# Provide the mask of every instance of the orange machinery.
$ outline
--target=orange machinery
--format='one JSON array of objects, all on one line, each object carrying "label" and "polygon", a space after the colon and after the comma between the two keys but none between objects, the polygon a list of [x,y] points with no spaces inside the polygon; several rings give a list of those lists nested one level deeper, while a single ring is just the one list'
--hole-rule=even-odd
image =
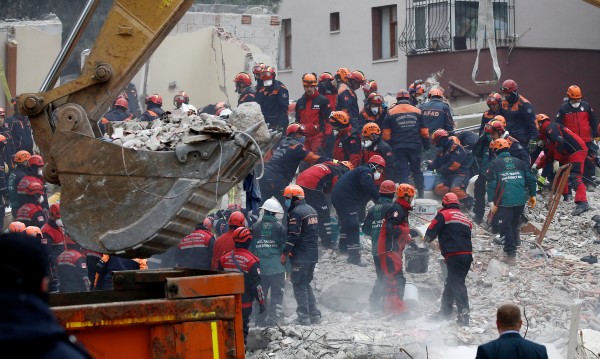
[{"label": "orange machinery", "polygon": [[94,358],[128,359],[139,358],[243,358],[245,354],[242,330],[241,295],[244,291],[243,274],[182,269],[115,272],[113,278],[114,290],[50,295],[50,303],[59,322],[82,343]]}]

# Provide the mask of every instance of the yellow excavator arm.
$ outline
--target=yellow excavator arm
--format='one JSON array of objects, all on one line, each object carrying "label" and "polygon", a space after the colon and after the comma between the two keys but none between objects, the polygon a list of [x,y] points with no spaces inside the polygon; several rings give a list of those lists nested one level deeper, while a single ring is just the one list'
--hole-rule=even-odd
[{"label": "yellow excavator arm", "polygon": [[[19,96],[18,110],[30,118],[35,141],[47,163],[44,169],[44,177],[50,182],[61,185],[61,215],[66,228],[72,238],[86,248],[104,253],[111,253],[131,257],[144,257],[161,252],[178,243],[215,206],[217,198],[224,194],[252,170],[260,155],[260,151],[247,135],[253,136],[264,123],[260,123],[225,140],[217,139],[199,144],[180,146],[174,151],[159,152],[127,149],[100,139],[96,122],[110,106],[118,94],[129,82],[189,8],[194,0],[116,0],[82,68],[81,75],[73,81],[41,93],[26,93]],[[275,142],[275,135],[258,144],[264,152]]]}]

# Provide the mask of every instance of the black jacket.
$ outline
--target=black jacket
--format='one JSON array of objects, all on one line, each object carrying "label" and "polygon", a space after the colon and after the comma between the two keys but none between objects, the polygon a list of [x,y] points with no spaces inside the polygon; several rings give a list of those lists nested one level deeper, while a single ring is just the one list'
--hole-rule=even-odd
[{"label": "black jacket", "polygon": [[365,203],[372,198],[376,203],[379,199],[379,190],[374,182],[372,170],[366,165],[362,165],[342,175],[333,189],[332,194],[332,200],[334,204],[353,203]]},{"label": "black jacket", "polygon": [[287,184],[291,182],[296,172],[301,161],[308,162],[312,164],[324,161],[324,159],[305,149],[301,143],[290,137],[285,137],[282,141],[277,149],[273,151],[273,155],[269,162],[266,164],[264,178],[269,179],[279,179]]},{"label": "black jacket", "polygon": [[287,240],[282,254],[291,254],[293,262],[312,262],[316,263],[318,260],[318,216],[316,210],[309,206],[304,199],[295,201],[289,209],[287,225]]},{"label": "black jacket", "polygon": [[427,229],[425,236],[426,242],[432,242],[437,236],[438,238],[442,255],[446,258],[453,255],[462,254],[471,254],[472,250],[471,235],[472,223],[465,214],[461,212],[458,205],[451,205],[452,207],[440,209],[436,216]]},{"label": "black jacket", "polygon": [[522,338],[520,334],[516,333],[506,333],[501,335],[498,339],[489,342],[479,346],[477,350],[476,359],[503,359],[507,358],[514,359],[547,359],[548,357],[545,346],[533,342]]}]

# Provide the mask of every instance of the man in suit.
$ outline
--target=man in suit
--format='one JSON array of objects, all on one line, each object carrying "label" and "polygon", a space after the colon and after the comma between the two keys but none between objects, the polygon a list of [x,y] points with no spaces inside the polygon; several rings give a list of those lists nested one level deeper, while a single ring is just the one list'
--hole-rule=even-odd
[{"label": "man in suit", "polygon": [[519,331],[523,323],[521,318],[520,309],[516,304],[508,303],[500,306],[497,311],[497,318],[496,323],[498,331],[500,335],[498,339],[491,341],[478,347],[476,359],[548,359],[546,348],[544,346],[525,339],[520,335]]}]

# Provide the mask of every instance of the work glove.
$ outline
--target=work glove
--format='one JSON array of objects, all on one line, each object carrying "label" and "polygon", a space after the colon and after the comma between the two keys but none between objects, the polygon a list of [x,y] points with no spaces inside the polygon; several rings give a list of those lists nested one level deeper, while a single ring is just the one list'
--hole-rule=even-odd
[{"label": "work glove", "polygon": [[287,260],[287,256],[286,254],[282,254],[280,258],[280,262],[284,267],[285,265]]},{"label": "work glove", "polygon": [[492,202],[489,203],[490,208],[490,212],[493,214],[497,213],[498,207]]},{"label": "work glove", "polygon": [[259,303],[259,314],[263,314],[265,312],[266,308],[264,304],[265,303]]},{"label": "work glove", "polygon": [[559,170],[560,166],[560,165],[559,161],[554,161],[553,164],[553,170],[555,173]]},{"label": "work glove", "polygon": [[536,200],[535,196],[530,196],[528,202],[528,206],[532,209],[534,208],[536,204]]}]

